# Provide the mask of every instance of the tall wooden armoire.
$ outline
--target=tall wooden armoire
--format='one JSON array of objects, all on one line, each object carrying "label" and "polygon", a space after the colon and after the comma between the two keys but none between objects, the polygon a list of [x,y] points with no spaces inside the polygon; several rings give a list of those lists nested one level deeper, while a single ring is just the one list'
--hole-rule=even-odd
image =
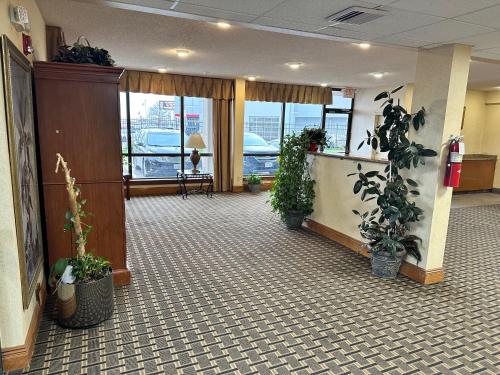
[{"label": "tall wooden armoire", "polygon": [[59,258],[74,256],[76,252],[72,233],[63,231],[68,203],[67,193],[63,172],[55,173],[56,161],[56,153],[61,153],[67,162],[72,174],[81,190],[81,197],[86,200],[85,211],[91,213],[84,221],[93,226],[86,249],[94,254],[106,257],[112,263],[115,285],[124,285],[130,283],[130,273],[126,265],[125,216],[123,188],[120,125],[119,78],[123,72],[123,68],[102,67],[98,66],[44,62],[35,62],[34,69],[38,131],[46,230],[47,247],[49,267]]}]

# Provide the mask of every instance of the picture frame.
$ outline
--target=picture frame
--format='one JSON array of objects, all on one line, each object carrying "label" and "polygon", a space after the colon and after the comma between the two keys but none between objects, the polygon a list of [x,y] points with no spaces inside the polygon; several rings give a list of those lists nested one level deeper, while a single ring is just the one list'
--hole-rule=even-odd
[{"label": "picture frame", "polygon": [[20,274],[24,309],[28,308],[35,289],[37,281],[43,265],[43,245],[38,177],[37,166],[35,122],[33,107],[32,68],[29,61],[6,36],[2,34],[1,41],[1,57],[7,125],[7,132],[11,177]]}]

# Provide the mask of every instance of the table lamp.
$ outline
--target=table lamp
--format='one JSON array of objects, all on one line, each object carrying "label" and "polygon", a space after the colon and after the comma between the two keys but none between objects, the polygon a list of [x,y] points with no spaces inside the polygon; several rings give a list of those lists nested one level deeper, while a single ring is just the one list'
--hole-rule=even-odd
[{"label": "table lamp", "polygon": [[197,166],[200,160],[200,156],[198,150],[196,149],[201,149],[206,148],[206,146],[201,135],[198,133],[194,133],[189,136],[189,137],[187,142],[185,146],[188,148],[192,148],[193,149],[190,156],[190,159],[193,165],[192,173],[193,172],[200,172],[197,170]]}]

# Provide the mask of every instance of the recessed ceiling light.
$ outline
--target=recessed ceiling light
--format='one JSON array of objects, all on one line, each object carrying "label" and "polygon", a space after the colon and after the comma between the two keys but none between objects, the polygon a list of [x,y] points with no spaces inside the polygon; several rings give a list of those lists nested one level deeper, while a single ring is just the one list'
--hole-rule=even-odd
[{"label": "recessed ceiling light", "polygon": [[255,81],[257,77],[253,75],[249,75],[251,76],[247,76],[247,79],[250,81]]},{"label": "recessed ceiling light", "polygon": [[220,21],[221,22],[217,22],[216,24],[219,28],[223,29],[227,29],[231,27],[231,25],[229,23]]},{"label": "recessed ceiling light", "polygon": [[361,49],[368,49],[372,46],[368,43],[365,42],[357,44]]},{"label": "recessed ceiling light", "polygon": [[186,49],[176,49],[176,53],[178,57],[183,58],[184,58],[190,55],[191,51]]},{"label": "recessed ceiling light", "polygon": [[300,67],[304,65],[302,62],[289,62],[285,64],[292,69],[296,70],[300,68]]},{"label": "recessed ceiling light", "polygon": [[320,86],[323,87],[327,87],[327,83],[321,83]]},{"label": "recessed ceiling light", "polygon": [[380,72],[373,72],[375,73],[370,73],[374,78],[379,79],[383,78],[385,74],[386,73]]},{"label": "recessed ceiling light", "polygon": [[157,68],[158,72],[161,73],[166,73],[167,71],[167,69],[165,68]]}]

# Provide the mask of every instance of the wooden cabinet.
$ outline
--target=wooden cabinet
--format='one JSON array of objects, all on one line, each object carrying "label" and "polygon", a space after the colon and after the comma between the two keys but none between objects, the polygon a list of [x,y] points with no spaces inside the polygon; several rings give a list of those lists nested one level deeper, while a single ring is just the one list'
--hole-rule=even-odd
[{"label": "wooden cabinet", "polygon": [[496,156],[477,154],[472,154],[470,155],[465,155],[463,160],[459,187],[454,189],[454,191],[459,192],[489,190],[493,188],[493,184],[496,164]]},{"label": "wooden cabinet", "polygon": [[123,69],[88,65],[36,62],[34,68],[38,131],[48,254],[48,260],[50,267],[59,257],[68,257],[76,253],[70,233],[62,231],[66,213],[68,209],[68,200],[63,173],[55,174],[56,153],[61,153],[67,162],[87,204],[85,210],[93,214],[85,221],[94,227],[89,239],[87,249],[97,255],[104,256],[112,262],[115,285],[129,284],[131,275],[126,266],[125,217],[122,175],[119,92],[118,85]]}]

